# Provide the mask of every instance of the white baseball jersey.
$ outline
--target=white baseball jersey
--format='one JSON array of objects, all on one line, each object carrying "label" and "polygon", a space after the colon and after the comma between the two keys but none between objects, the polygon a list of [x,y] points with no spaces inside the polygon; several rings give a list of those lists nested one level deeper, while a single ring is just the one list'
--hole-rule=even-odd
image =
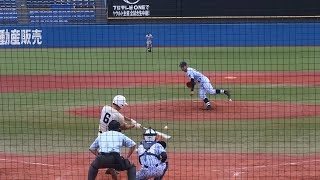
[{"label": "white baseball jersey", "polygon": [[152,34],[147,34],[145,37],[147,42],[150,41],[152,41],[153,37]]},{"label": "white baseball jersey", "polygon": [[201,73],[195,69],[190,67],[188,67],[187,70],[186,74],[190,79],[194,79],[194,81],[199,83],[200,81],[201,83],[202,78],[203,80],[205,76]]},{"label": "white baseball jersey", "polygon": [[195,79],[193,80],[197,83],[199,83],[199,95],[201,99],[203,99],[207,98],[206,93],[209,92],[209,94],[216,94],[216,91],[212,85],[209,79],[204,75],[195,69],[188,66],[186,74],[190,79]]},{"label": "white baseball jersey", "polygon": [[116,120],[117,121],[121,124],[123,124],[125,120],[123,115],[115,109],[110,106],[106,105],[106,107],[105,105],[101,111],[101,114],[99,127],[99,131],[102,132],[102,133],[107,131],[108,129],[108,125],[112,120]]},{"label": "white baseball jersey", "polygon": [[[140,170],[138,171],[136,175],[136,179],[139,180],[149,179],[153,177],[160,177],[163,175],[166,168],[166,163],[162,163],[158,158],[153,155],[150,155],[144,154],[146,150],[143,146],[142,144],[138,146],[137,153],[140,158],[141,164],[142,165]],[[158,143],[155,143],[155,144],[151,146],[149,150],[147,152],[154,154],[159,156],[162,152],[166,152],[162,145]]]},{"label": "white baseball jersey", "polygon": [[[152,155],[144,155],[139,159],[141,160],[141,164],[144,165],[149,166],[153,166],[157,164],[159,164],[162,162],[159,159]],[[157,143],[156,143],[152,145],[148,151],[149,152],[153,154],[159,155],[163,152],[167,152],[166,151],[161,144]],[[138,146],[137,152],[138,156],[140,156],[145,153],[146,150],[145,149],[142,144]]]}]

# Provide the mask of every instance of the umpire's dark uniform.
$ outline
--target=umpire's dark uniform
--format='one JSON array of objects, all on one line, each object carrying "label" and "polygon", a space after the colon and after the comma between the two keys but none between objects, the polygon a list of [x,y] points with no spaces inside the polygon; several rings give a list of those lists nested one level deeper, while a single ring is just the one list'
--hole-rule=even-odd
[{"label": "umpire's dark uniform", "polygon": [[96,159],[91,163],[88,174],[88,180],[93,180],[97,177],[98,169],[105,168],[110,168],[114,169],[118,171],[122,171],[127,170],[128,180],[136,180],[136,166],[129,161],[128,159],[124,159],[120,154],[122,146],[131,148],[128,154],[129,158],[136,148],[136,143],[132,140],[120,132],[120,123],[114,120],[110,122],[108,127],[109,131],[107,131],[98,136],[92,144],[89,149],[92,153],[96,155]]}]

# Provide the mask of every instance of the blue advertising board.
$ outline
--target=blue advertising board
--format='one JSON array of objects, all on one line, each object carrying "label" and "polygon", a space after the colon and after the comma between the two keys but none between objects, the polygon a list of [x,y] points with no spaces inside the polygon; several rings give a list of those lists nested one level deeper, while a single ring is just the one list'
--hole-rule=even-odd
[{"label": "blue advertising board", "polygon": [[145,46],[145,36],[148,31],[154,36],[154,46],[163,47],[186,46],[320,46],[320,23],[259,23],[255,24],[249,23],[247,24],[156,24],[144,25],[146,24],[134,25],[75,25],[47,26],[4,26],[0,27],[0,48],[16,48],[20,47],[33,48],[86,47],[138,47]]}]

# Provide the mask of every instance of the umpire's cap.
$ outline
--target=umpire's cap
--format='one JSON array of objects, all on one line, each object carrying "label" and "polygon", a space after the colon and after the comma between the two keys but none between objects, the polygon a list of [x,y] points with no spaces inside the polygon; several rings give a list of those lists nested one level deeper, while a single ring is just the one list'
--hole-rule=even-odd
[{"label": "umpire's cap", "polygon": [[121,131],[120,127],[120,123],[118,121],[114,120],[112,120],[108,125],[108,130],[111,131],[119,131],[120,132]]},{"label": "umpire's cap", "polygon": [[180,69],[181,68],[185,66],[187,66],[187,62],[183,61],[181,61],[179,65]]}]

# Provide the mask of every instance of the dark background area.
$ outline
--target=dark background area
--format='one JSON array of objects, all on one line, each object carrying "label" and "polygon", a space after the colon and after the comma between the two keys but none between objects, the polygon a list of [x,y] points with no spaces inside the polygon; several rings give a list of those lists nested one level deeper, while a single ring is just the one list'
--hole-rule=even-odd
[{"label": "dark background area", "polygon": [[304,16],[319,15],[320,9],[320,0],[201,0],[196,3],[197,1],[188,0],[184,0],[181,9],[181,15],[186,17],[193,16]]},{"label": "dark background area", "polygon": [[[320,15],[320,0],[197,0],[141,0],[135,5],[145,4],[149,4],[151,17],[193,17],[216,16],[313,16]],[[109,11],[108,16],[113,18],[112,11],[112,5],[128,5],[122,0],[108,0],[108,7]]]}]

